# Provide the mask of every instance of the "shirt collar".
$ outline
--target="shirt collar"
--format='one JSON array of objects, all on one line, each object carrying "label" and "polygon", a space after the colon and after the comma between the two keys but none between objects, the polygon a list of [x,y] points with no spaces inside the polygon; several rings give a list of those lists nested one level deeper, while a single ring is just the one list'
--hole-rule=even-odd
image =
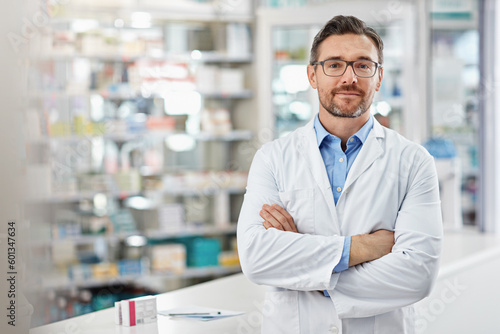
[{"label": "shirt collar", "polygon": [[[314,127],[316,134],[317,143],[318,147],[319,147],[325,138],[329,135],[331,135],[323,126],[319,120],[319,114],[316,114],[314,121]],[[355,133],[352,137],[356,137],[360,140],[362,144],[364,144],[374,123],[373,117],[370,113],[370,116],[368,120],[359,131]],[[339,138],[333,135],[332,135],[332,137]]]}]

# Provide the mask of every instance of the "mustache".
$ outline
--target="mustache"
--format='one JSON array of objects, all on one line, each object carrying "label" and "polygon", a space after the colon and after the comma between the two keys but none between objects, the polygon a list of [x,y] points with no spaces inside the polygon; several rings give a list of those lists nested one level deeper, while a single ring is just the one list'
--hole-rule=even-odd
[{"label": "mustache", "polygon": [[331,93],[334,95],[342,91],[352,91],[357,92],[363,95],[366,93],[361,89],[352,85],[345,85],[340,87],[339,87],[332,90]]}]

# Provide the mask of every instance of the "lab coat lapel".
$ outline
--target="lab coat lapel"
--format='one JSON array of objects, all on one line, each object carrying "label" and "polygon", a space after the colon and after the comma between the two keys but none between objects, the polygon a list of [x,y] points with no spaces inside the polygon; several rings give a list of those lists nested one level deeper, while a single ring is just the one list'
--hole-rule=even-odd
[{"label": "lab coat lapel", "polygon": [[317,144],[316,134],[314,128],[314,117],[302,130],[299,136],[298,149],[304,160],[308,166],[320,190],[328,205],[334,226],[338,229],[339,227],[338,219],[331,187],[323,160]]},{"label": "lab coat lapel", "polygon": [[381,125],[374,118],[374,123],[373,128],[370,132],[365,142],[351,168],[347,177],[346,182],[344,186],[344,192],[355,182],[357,178],[365,172],[372,164],[375,160],[382,156],[384,151],[381,144],[380,145],[379,138],[384,138],[384,133]]}]

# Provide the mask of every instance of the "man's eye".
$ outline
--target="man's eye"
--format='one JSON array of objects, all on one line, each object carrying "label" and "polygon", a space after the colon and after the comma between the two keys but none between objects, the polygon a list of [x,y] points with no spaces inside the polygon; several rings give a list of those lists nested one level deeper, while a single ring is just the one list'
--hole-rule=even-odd
[{"label": "man's eye", "polygon": [[328,67],[334,69],[340,68],[343,66],[340,63],[336,62],[330,62],[328,65]]},{"label": "man's eye", "polygon": [[371,69],[373,65],[370,63],[363,62],[359,63],[356,63],[355,67],[359,69],[366,70]]}]

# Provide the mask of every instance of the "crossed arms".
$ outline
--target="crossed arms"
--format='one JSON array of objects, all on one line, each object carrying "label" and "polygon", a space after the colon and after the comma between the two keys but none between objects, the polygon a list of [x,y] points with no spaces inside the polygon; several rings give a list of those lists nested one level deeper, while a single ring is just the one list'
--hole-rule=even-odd
[{"label": "crossed arms", "polygon": [[[356,235],[351,237],[351,245],[349,259],[349,267],[362,263],[374,260],[390,253],[394,243],[394,232],[386,230],[379,230],[369,234]],[[287,211],[277,204],[270,205],[264,204],[259,214],[264,220],[263,225],[266,229],[273,228],[283,231],[288,231],[298,233],[293,218]]]}]

